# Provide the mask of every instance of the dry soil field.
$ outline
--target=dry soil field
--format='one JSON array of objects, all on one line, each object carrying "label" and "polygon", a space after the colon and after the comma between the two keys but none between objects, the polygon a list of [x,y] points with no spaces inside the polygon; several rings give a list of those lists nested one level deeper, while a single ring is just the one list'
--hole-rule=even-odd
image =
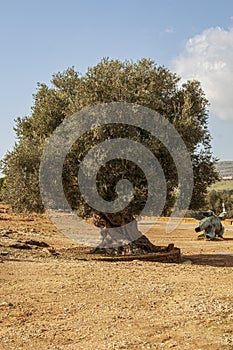
[{"label": "dry soil field", "polygon": [[233,349],[233,226],[226,224],[225,241],[198,241],[194,231],[195,223],[182,224],[170,234],[165,234],[165,223],[157,224],[146,234],[156,245],[166,245],[173,243],[182,250],[182,262],[178,264],[159,263],[135,260],[130,262],[112,262],[85,260],[79,259],[85,249],[74,243],[57,231],[46,216],[17,216],[5,211],[3,205],[0,209],[0,310],[0,350],[11,350],[29,349],[38,350],[70,349],[75,350],[129,349],[222,350]]}]

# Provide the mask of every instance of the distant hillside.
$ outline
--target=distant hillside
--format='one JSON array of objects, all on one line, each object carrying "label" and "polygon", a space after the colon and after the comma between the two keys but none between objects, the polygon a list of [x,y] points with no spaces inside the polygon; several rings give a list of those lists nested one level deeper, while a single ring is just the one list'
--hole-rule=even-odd
[{"label": "distant hillside", "polygon": [[217,182],[214,184],[210,186],[210,190],[223,191],[225,191],[231,194],[233,194],[233,180],[224,180]]},{"label": "distant hillside", "polygon": [[233,161],[221,161],[216,163],[216,168],[220,175],[223,180],[233,180]]},{"label": "distant hillside", "polygon": [[216,168],[220,175],[221,179],[221,180],[210,186],[210,190],[223,191],[225,191],[233,195],[233,161],[221,161],[217,163],[216,164]]}]

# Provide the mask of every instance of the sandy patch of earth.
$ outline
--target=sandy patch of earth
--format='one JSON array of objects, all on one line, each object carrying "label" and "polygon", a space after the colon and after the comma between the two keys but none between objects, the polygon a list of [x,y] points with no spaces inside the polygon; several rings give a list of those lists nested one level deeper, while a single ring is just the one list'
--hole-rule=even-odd
[{"label": "sandy patch of earth", "polygon": [[[71,241],[56,229],[45,215],[19,216],[5,212],[5,207],[0,206],[0,287],[0,350],[22,349],[47,350],[70,349],[74,350],[131,349],[224,350],[233,349],[233,226],[226,224],[225,241],[198,241],[194,231],[195,223],[182,223],[176,230],[169,234],[165,233],[166,224],[158,223],[146,234],[154,244],[167,246],[171,242],[181,249],[183,259],[181,264],[168,264],[135,260],[130,262],[110,262],[82,260],[77,259],[85,252],[85,248]],[[31,247],[25,249],[11,247],[17,243],[25,244],[25,241],[41,245],[27,244]]]}]

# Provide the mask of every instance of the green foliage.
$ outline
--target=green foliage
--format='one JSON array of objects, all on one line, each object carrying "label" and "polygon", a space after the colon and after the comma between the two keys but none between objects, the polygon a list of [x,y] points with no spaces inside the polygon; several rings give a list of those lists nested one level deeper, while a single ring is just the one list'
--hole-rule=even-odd
[{"label": "green foliage", "polygon": [[6,180],[6,179],[7,178],[4,177],[0,178],[0,202],[2,198],[2,194],[5,186]]},{"label": "green foliage", "polygon": [[[12,152],[7,153],[3,161],[3,171],[7,178],[6,188],[4,192],[4,199],[18,211],[42,211],[43,207],[39,192],[39,169],[41,156],[48,137],[63,120],[79,110],[98,104],[112,102],[123,102],[134,103],[153,109],[168,119],[176,128],[182,137],[192,158],[195,181],[194,195],[191,204],[191,209],[196,209],[202,206],[208,188],[217,178],[211,153],[210,136],[207,126],[208,118],[207,108],[208,103],[198,81],[189,81],[179,87],[179,78],[174,74],[164,67],[158,66],[151,60],[145,59],[135,62],[104,59],[98,65],[88,68],[86,75],[81,75],[71,68],[62,73],[55,74],[52,78],[51,88],[43,84],[38,84],[38,90],[34,97],[34,102],[31,115],[17,119],[15,129],[18,140]],[[100,142],[109,137],[124,136],[145,144],[155,155],[159,161],[165,174],[167,185],[167,199],[163,214],[169,214],[174,204],[177,185],[177,173],[175,165],[168,152],[162,144],[139,129],[110,125],[105,128],[99,128],[84,135],[72,148],[66,158],[63,174],[63,182],[67,197],[72,207],[84,216],[90,215],[90,209],[84,202],[79,192],[77,179],[78,165],[88,151],[96,142]],[[113,185],[121,178],[123,173],[134,183],[137,194],[141,196],[129,209],[133,214],[137,214],[145,200],[146,193],[146,182],[134,165],[116,160],[106,164],[97,180],[100,194],[108,200],[112,200],[116,194]],[[136,173],[140,174],[137,179],[131,176]]]},{"label": "green foliage", "polygon": [[222,191],[211,190],[207,195],[206,200],[206,209],[211,210],[218,215],[223,211],[223,206],[222,208],[223,202],[226,210],[228,214],[228,217],[232,217],[233,215],[233,201],[230,194],[226,192]]}]

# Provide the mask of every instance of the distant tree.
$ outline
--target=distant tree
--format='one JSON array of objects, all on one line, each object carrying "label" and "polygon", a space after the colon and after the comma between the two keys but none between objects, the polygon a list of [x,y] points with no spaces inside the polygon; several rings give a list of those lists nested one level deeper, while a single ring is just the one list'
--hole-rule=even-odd
[{"label": "distant tree", "polygon": [[[17,118],[15,130],[18,140],[12,152],[8,152],[3,161],[3,170],[7,177],[6,188],[4,192],[4,198],[16,211],[42,211],[43,207],[39,191],[39,169],[42,153],[47,139],[60,123],[72,114],[85,108],[103,103],[116,102],[124,102],[133,103],[149,108],[158,112],[173,124],[183,139],[192,159],[195,185],[190,207],[196,209],[202,207],[209,185],[216,181],[218,177],[215,171],[210,142],[211,138],[208,129],[208,103],[198,81],[188,81],[180,87],[178,77],[164,67],[158,66],[151,60],[145,59],[135,62],[104,59],[98,64],[88,69],[85,75],[81,75],[71,68],[62,73],[55,74],[52,78],[51,87],[42,84],[38,84],[38,90],[34,97],[34,103],[31,116]],[[86,133],[74,146],[66,158],[63,174],[63,182],[67,197],[73,209],[84,217],[92,216],[92,210],[83,200],[78,189],[77,173],[79,162],[94,144],[109,137],[127,137],[142,143],[151,150],[160,162],[166,178],[167,188],[167,198],[163,214],[168,215],[171,211],[176,198],[177,178],[177,171],[174,163],[169,153],[162,144],[141,130],[111,125],[106,128],[99,128],[92,132]],[[141,209],[146,197],[146,181],[136,166],[132,163],[116,160],[105,165],[101,174],[97,180],[100,194],[107,200],[113,200],[116,194],[114,186],[121,177],[122,170],[135,187],[135,191],[139,196],[128,209],[119,216],[116,224],[116,216],[108,217],[103,213],[95,213],[102,220],[108,221],[108,225],[119,225],[120,221],[125,222],[130,221]],[[131,175],[138,173],[138,178]]]},{"label": "distant tree", "polygon": [[3,190],[5,185],[5,179],[6,181],[5,177],[1,177],[0,180],[0,200],[1,202]]},{"label": "distant tree", "polygon": [[224,205],[229,217],[232,217],[233,215],[233,201],[230,194],[224,191],[220,191],[212,190],[207,194],[206,200],[206,204],[205,208],[209,210],[211,210],[218,215],[223,211],[223,203]]}]

